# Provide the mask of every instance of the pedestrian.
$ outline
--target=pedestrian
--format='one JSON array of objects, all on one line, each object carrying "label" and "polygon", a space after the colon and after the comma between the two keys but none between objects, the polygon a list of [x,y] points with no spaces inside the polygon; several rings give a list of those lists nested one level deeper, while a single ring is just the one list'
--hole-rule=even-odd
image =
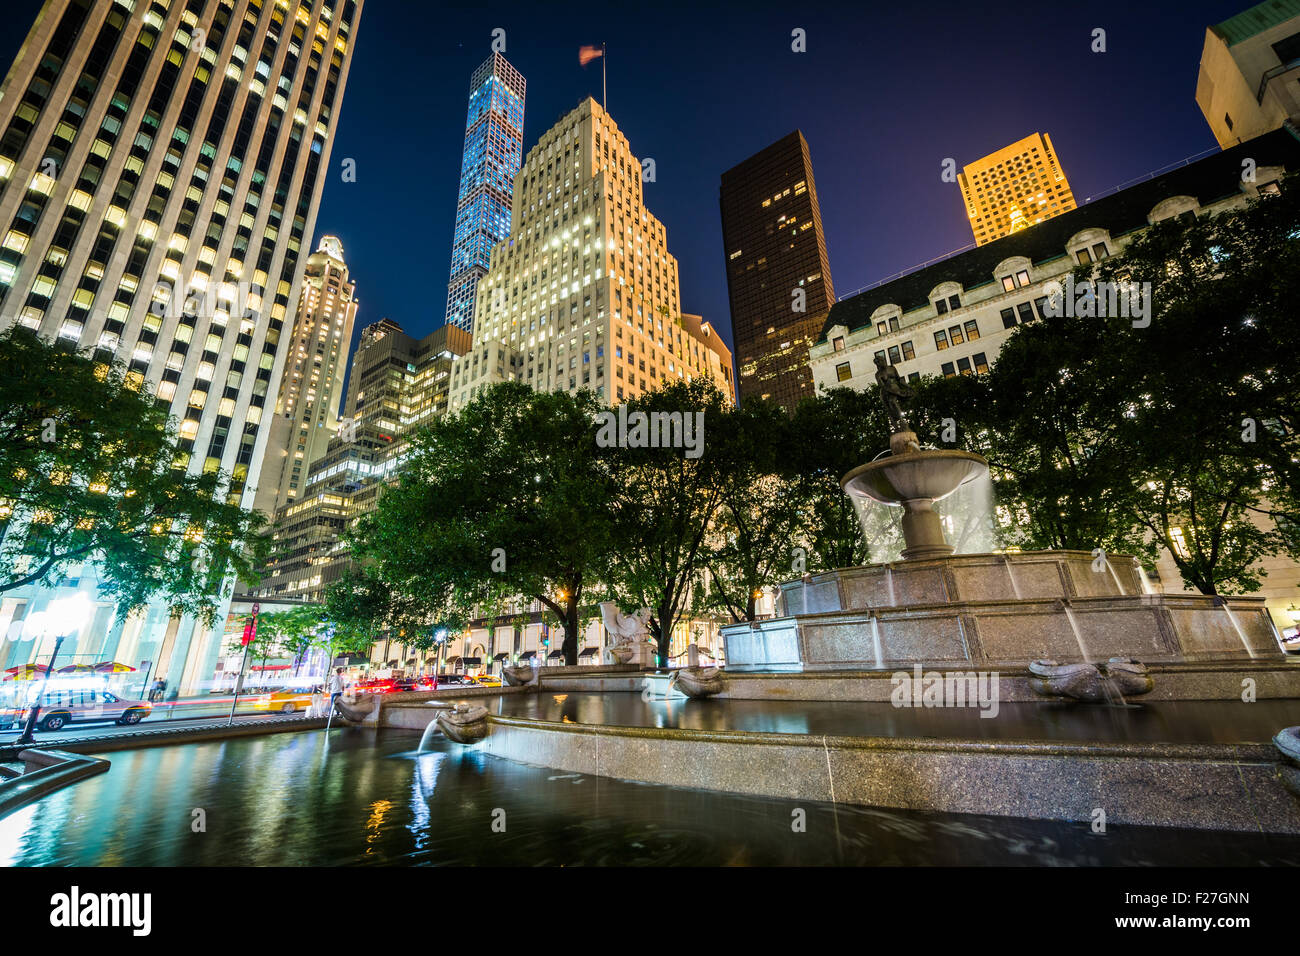
[{"label": "pedestrian", "polygon": [[331,713],[335,710],[339,699],[343,694],[344,690],[343,667],[338,667],[329,682],[330,702]]}]

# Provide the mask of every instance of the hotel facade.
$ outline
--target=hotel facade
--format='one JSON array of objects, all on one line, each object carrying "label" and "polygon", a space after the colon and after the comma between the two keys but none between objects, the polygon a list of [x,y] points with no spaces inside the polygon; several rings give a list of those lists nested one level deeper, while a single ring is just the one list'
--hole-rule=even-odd
[{"label": "hotel facade", "polygon": [[[19,322],[46,337],[74,342],[101,360],[125,363],[138,387],[153,391],[179,423],[180,468],[226,473],[228,500],[251,508],[259,485],[278,389],[290,350],[293,312],[329,162],[362,8],[362,0],[46,0],[0,90],[0,325]],[[88,591],[97,608],[91,623],[63,646],[64,660],[115,659],[165,678],[172,693],[190,691],[213,670],[233,580],[221,595],[214,629],[155,604],[114,624],[111,603],[97,598],[95,568],[88,563],[56,588],[34,587],[6,595],[0,605],[0,631],[74,587]],[[49,655],[44,641],[5,645],[5,667]]]}]

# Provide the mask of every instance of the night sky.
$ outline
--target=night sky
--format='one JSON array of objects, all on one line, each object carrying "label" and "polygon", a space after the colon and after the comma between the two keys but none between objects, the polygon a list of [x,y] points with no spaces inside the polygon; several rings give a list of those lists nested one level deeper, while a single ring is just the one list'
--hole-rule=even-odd
[{"label": "night sky", "polygon": [[[579,45],[608,43],[608,107],[638,157],[656,159],[657,182],[645,184],[646,205],[666,224],[669,249],[679,259],[683,310],[703,314],[731,341],[718,206],[720,173],[797,127],[810,144],[835,289],[839,296],[972,242],[957,184],[940,181],[941,162],[951,156],[960,166],[1038,130],[1050,133],[1078,201],[1216,145],[1193,98],[1205,28],[1250,6],[1249,0],[1103,0],[1086,4],[993,2],[864,4],[764,3],[441,3],[430,0],[367,0],[356,36],[357,44],[316,231],[341,236],[361,301],[356,330],[387,315],[418,336],[442,324],[470,73],[489,54],[493,28],[506,29],[506,56],[528,79],[524,153],[546,129],[587,95],[601,95],[600,60],[582,69],[576,60]],[[0,34],[0,60],[7,69],[40,0],[3,0],[10,29]],[[806,29],[808,52],[791,52],[791,30]],[[341,182],[342,159],[357,160],[357,183]],[[1090,52],[1095,27],[1106,29],[1107,53]]]}]

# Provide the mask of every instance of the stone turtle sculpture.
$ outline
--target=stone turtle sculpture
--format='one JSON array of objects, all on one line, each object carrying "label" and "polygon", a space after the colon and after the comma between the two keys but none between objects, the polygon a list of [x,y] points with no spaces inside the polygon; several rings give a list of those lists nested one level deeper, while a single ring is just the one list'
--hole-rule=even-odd
[{"label": "stone turtle sculpture", "polygon": [[463,744],[471,744],[483,739],[488,735],[487,709],[480,705],[473,705],[461,702],[451,709],[441,712],[435,719],[437,725],[444,735],[455,742]]},{"label": "stone turtle sculpture", "polygon": [[675,670],[670,678],[669,684],[682,691],[687,697],[700,698],[712,696],[723,690],[722,669],[715,667],[686,667]]},{"label": "stone turtle sculpture", "polygon": [[1146,694],[1154,688],[1154,681],[1148,673],[1145,665],[1133,659],[1112,658],[1101,665],[1085,662],[1063,664],[1050,660],[1037,660],[1029,664],[1029,683],[1034,691],[1045,696],[1060,697],[1083,702],[1097,703]]}]

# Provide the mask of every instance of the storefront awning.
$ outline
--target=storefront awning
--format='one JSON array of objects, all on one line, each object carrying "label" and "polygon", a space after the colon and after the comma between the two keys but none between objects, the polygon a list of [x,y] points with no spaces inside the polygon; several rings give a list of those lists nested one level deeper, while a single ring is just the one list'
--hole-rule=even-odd
[{"label": "storefront awning", "polygon": [[564,656],[562,650],[558,649],[552,651],[547,655],[547,659],[549,660],[561,658]]},{"label": "storefront awning", "polygon": [[586,657],[595,656],[599,653],[599,649],[595,647],[584,647],[579,654],[579,658]]},{"label": "storefront awning", "polygon": [[460,661],[466,666],[480,666],[482,663],[482,659],[478,657],[466,657]]},{"label": "storefront awning", "polygon": [[497,654],[493,656],[493,661],[497,661],[508,660],[510,656],[509,653],[502,652]]},{"label": "storefront awning", "polygon": [[537,656],[537,652],[534,650],[529,650],[520,654],[519,657],[520,661],[530,659]]}]

